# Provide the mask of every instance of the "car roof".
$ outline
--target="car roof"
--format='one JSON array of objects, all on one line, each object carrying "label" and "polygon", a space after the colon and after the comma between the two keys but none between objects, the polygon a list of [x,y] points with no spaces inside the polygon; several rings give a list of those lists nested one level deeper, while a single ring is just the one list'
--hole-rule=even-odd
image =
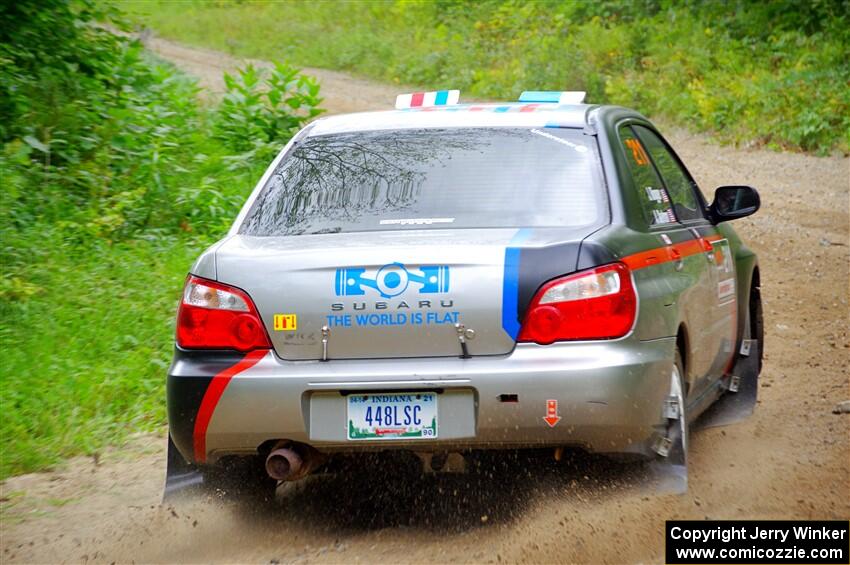
[{"label": "car roof", "polygon": [[322,118],[313,122],[308,135],[312,136],[364,131],[404,129],[470,127],[546,127],[583,128],[587,125],[590,112],[600,106],[589,104],[530,103],[511,103],[460,104],[454,105],[338,115]]}]

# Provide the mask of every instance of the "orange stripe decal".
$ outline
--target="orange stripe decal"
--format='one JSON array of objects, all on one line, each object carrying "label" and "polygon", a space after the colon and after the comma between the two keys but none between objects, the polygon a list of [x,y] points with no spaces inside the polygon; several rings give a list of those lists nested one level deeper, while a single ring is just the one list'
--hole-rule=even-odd
[{"label": "orange stripe decal", "polygon": [[239,362],[215,375],[205,393],[195,420],[193,435],[193,445],[195,460],[199,463],[206,463],[206,434],[211,418],[220,399],[231,379],[238,374],[252,367],[261,359],[268,354],[269,350],[256,350],[248,353]]},{"label": "orange stripe decal", "polygon": [[710,251],[713,249],[711,242],[723,239],[721,235],[711,235],[674,244],[662,246],[628,255],[621,259],[630,269],[635,270],[672,261],[677,261],[689,256]]}]

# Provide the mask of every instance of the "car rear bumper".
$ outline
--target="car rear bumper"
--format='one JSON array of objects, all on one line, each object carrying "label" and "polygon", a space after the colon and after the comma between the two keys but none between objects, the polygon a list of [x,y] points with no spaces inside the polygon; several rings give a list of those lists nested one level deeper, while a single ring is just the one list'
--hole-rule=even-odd
[{"label": "car rear bumper", "polygon": [[[173,441],[188,461],[213,463],[220,457],[233,454],[253,454],[265,442],[282,439],[305,443],[327,452],[380,450],[390,448],[408,448],[422,451],[557,446],[578,446],[595,452],[648,454],[647,442],[663,423],[661,408],[669,388],[669,378],[675,347],[675,338],[644,341],[628,338],[616,341],[554,344],[546,347],[520,343],[510,355],[467,359],[453,358],[310,361],[284,361],[271,352],[257,354],[247,361],[243,355],[177,351],[168,376],[169,424]],[[441,394],[439,404],[440,437],[436,439],[348,441],[346,437],[346,394],[357,391],[419,391],[436,390]],[[548,400],[557,400],[559,421],[552,427],[545,420]]]}]

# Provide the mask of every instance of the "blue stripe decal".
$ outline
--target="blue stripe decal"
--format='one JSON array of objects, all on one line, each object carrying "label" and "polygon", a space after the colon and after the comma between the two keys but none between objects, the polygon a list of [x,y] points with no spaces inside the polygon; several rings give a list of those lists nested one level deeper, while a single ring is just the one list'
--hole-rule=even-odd
[{"label": "blue stripe decal", "polygon": [[501,107],[496,107],[493,111],[496,113],[502,113],[507,112],[511,109],[510,108],[509,106],[499,106]]},{"label": "blue stripe decal", "polygon": [[560,101],[561,91],[523,91],[519,98],[519,102],[523,102],[530,103],[530,102],[541,103],[555,102],[556,103]]},{"label": "blue stripe decal", "polygon": [[435,105],[443,105],[447,104],[448,96],[448,91],[444,90],[436,92],[435,101]]},{"label": "blue stripe decal", "polygon": [[518,317],[518,303],[519,269],[521,247],[517,247],[531,236],[531,229],[520,229],[510,241],[505,250],[502,302],[502,326],[504,330],[515,341],[520,331],[520,323]]}]

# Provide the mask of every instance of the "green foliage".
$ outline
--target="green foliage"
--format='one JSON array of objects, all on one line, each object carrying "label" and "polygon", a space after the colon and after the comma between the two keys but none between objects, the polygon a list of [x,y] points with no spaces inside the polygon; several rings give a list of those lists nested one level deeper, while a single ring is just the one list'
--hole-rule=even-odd
[{"label": "green foliage", "polygon": [[169,362],[173,340],[173,319],[183,277],[193,258],[202,247],[197,240],[163,237],[109,244],[100,239],[83,247],[63,240],[61,234],[40,223],[25,239],[43,241],[41,248],[29,244],[33,256],[30,267],[21,272],[32,288],[0,300],[0,348],[3,352],[0,433],[4,446],[0,460],[0,477],[49,467],[63,458],[81,453],[96,454],[106,445],[120,442],[127,434],[160,428],[165,421],[163,378]]},{"label": "green foliage", "polygon": [[466,95],[512,100],[525,89],[587,90],[591,102],[626,104],[652,116],[662,116],[694,129],[712,132],[721,139],[736,143],[817,152],[850,150],[850,0],[795,0],[706,2],[702,0],[605,0],[594,2],[551,0],[441,0],[437,1],[375,0],[368,2],[307,2],[296,0],[266,4],[222,0],[215,2],[129,4],[138,19],[165,36],[258,58],[284,57],[303,65],[351,70],[385,80],[429,88],[461,88]]},{"label": "green foliage", "polygon": [[231,149],[242,152],[268,148],[269,144],[277,147],[279,142],[290,139],[306,122],[321,114],[318,82],[310,76],[300,74],[299,70],[286,64],[277,62],[269,72],[263,68],[257,68],[250,64],[239,70],[236,77],[225,72],[224,77],[226,92],[219,105],[216,118],[216,130],[219,136]]},{"label": "green foliage", "polygon": [[196,83],[145,53],[140,44],[105,30],[100,24],[121,25],[119,13],[88,0],[43,0],[0,4],[0,179],[0,348],[4,356],[0,371],[0,439],[3,443],[0,477],[44,467],[76,452],[95,453],[106,444],[117,442],[127,433],[161,426],[164,422],[164,377],[173,342],[173,317],[187,268],[198,252],[225,232],[268,159],[253,159],[222,132],[233,134],[239,127],[227,121],[228,112],[243,112],[241,124],[260,140],[267,153],[283,145],[303,121],[318,114],[318,85],[292,68],[278,64],[265,87],[253,115],[233,90],[220,110],[198,105]]},{"label": "green foliage", "polygon": [[204,130],[203,118],[193,101],[197,89],[192,82],[146,57],[140,45],[112,34],[94,25],[94,19],[109,14],[95,9],[89,1],[74,4],[59,1],[37,4],[7,4],[18,11],[12,37],[4,37],[0,49],[5,64],[0,98],[4,112],[0,169],[16,188],[4,193],[3,221],[0,230],[14,230],[37,221],[62,226],[64,237],[100,237],[119,239],[149,228],[173,229],[185,219],[170,207],[170,194],[192,184],[168,182],[188,172],[182,166],[193,153],[192,146],[202,142],[197,133]]},{"label": "green foliage", "polygon": [[97,20],[114,22],[116,12],[91,1],[78,2],[73,4],[59,0],[42,0],[38,2],[3,2],[0,6],[0,142],[30,134],[32,139],[41,140],[40,149],[51,148],[57,155],[73,159],[88,147],[71,146],[60,141],[54,145],[51,133],[92,127],[96,122],[97,109],[79,103],[81,98],[102,97],[121,80],[111,72],[122,57],[125,41],[91,23]]}]

